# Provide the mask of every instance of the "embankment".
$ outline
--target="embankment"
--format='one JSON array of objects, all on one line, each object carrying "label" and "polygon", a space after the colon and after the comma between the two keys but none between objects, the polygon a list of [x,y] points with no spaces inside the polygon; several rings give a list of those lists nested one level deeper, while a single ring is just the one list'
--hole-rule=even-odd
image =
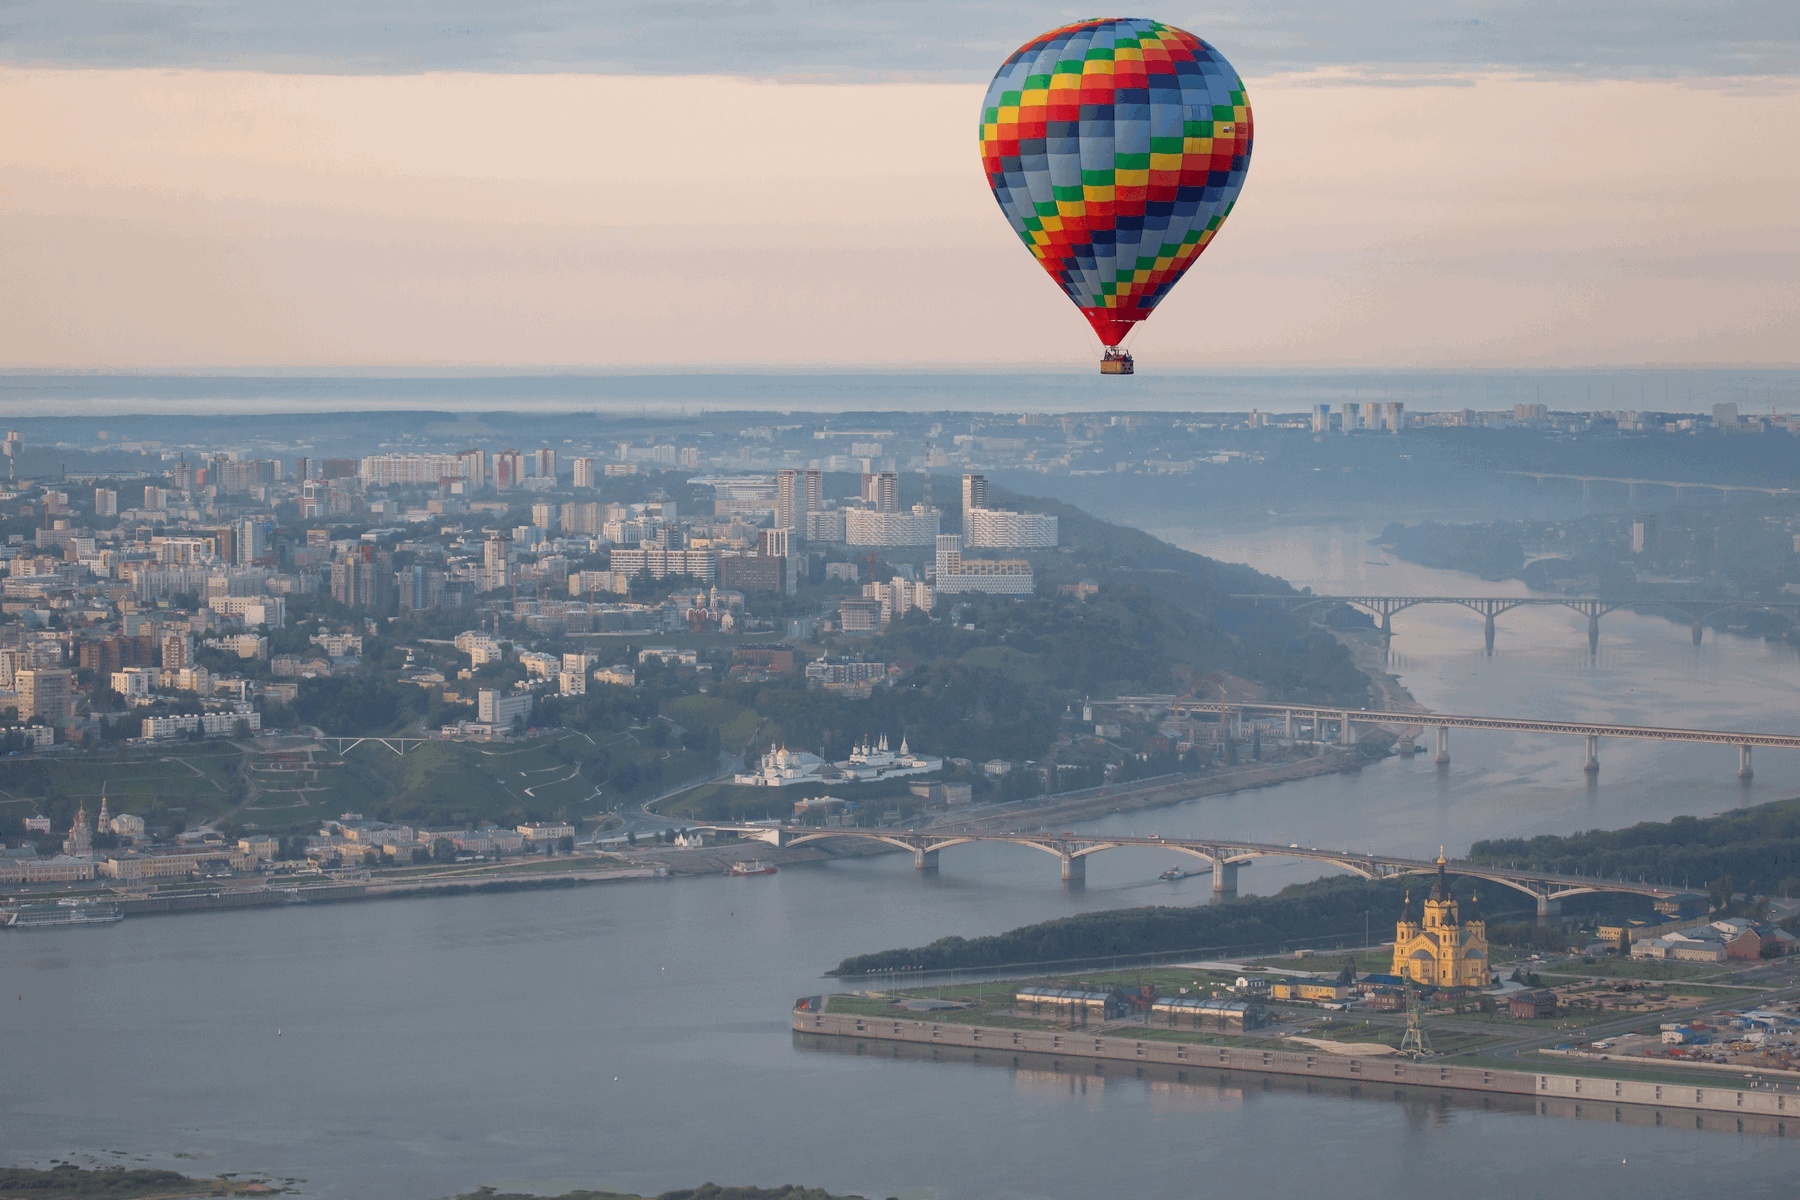
[{"label": "embankment", "polygon": [[1800,1096],[1772,1090],[1670,1084],[1587,1076],[1492,1069],[1438,1061],[1245,1048],[1076,1031],[1026,1030],[837,1014],[795,1008],[791,1024],[796,1034],[866,1043],[896,1043],[978,1053],[985,1059],[1032,1055],[1104,1075],[1118,1069],[1114,1064],[1191,1071],[1197,1080],[1208,1072],[1252,1073],[1380,1087],[1419,1087],[1611,1107],[1651,1108],[1699,1114],[1731,1114],[1744,1132],[1746,1119],[1774,1125],[1765,1131],[1786,1137],[1800,1132]]}]

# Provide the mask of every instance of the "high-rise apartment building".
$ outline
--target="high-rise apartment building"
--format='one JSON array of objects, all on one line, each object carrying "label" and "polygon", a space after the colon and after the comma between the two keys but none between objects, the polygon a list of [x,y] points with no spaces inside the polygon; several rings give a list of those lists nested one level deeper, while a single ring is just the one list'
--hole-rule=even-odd
[{"label": "high-rise apartment building", "polygon": [[778,472],[775,522],[776,526],[796,530],[796,536],[806,537],[806,514],[824,510],[822,471],[813,469],[784,469]]},{"label": "high-rise apartment building", "polygon": [[1325,433],[1330,431],[1331,425],[1330,405],[1321,403],[1312,405],[1311,426],[1312,431],[1316,433]]},{"label": "high-rise apartment building", "polygon": [[118,513],[118,493],[114,489],[96,488],[94,499],[95,512],[97,517],[116,517]]},{"label": "high-rise apartment building", "polygon": [[862,480],[862,499],[871,504],[877,513],[899,513],[898,473],[890,471],[864,473]]},{"label": "high-rise apartment building", "polygon": [[462,465],[462,477],[472,489],[479,489],[487,485],[487,456],[485,451],[471,448],[461,452],[457,456]]},{"label": "high-rise apartment building", "polygon": [[984,474],[966,473],[962,477],[962,507],[965,514],[972,508],[987,509],[987,478]]},{"label": "high-rise apartment building", "polygon": [[578,457],[572,460],[573,480],[573,486],[578,489],[591,489],[595,487],[595,473],[596,461],[590,457]]},{"label": "high-rise apartment building", "polygon": [[496,453],[493,465],[493,485],[496,490],[505,490],[521,486],[524,478],[524,455],[516,450],[503,450]]},{"label": "high-rise apartment building", "polygon": [[534,474],[540,478],[556,479],[557,475],[557,459],[555,450],[544,446],[534,453]]},{"label": "high-rise apartment building", "polygon": [[65,668],[28,668],[14,672],[14,686],[18,696],[17,708],[23,719],[40,718],[51,724],[66,723],[73,716],[73,673]]},{"label": "high-rise apartment building", "polygon": [[162,665],[167,670],[179,670],[193,665],[193,657],[191,635],[185,630],[169,629],[164,632],[161,639]]},{"label": "high-rise apartment building", "polygon": [[252,517],[240,521],[236,527],[235,550],[234,560],[237,565],[250,565],[265,559],[270,551],[268,543],[270,526],[265,519]]}]

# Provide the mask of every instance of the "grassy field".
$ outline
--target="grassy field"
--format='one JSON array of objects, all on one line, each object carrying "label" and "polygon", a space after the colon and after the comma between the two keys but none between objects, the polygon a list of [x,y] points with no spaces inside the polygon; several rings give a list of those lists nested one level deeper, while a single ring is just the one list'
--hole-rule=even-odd
[{"label": "grassy field", "polygon": [[85,805],[92,818],[104,793],[111,814],[134,813],[152,818],[180,813],[190,825],[214,818],[239,801],[242,795],[241,752],[227,742],[206,742],[148,751],[138,749],[0,761],[0,800],[12,813],[50,815],[59,826],[66,823],[79,805]]}]

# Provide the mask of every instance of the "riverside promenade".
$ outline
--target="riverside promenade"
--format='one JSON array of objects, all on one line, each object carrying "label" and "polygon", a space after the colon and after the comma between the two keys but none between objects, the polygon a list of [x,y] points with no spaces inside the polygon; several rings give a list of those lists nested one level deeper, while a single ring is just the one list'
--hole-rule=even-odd
[{"label": "riverside promenade", "polygon": [[862,1042],[901,1043],[967,1052],[1001,1061],[1012,1055],[1087,1062],[1095,1073],[1105,1074],[1110,1063],[1193,1071],[1196,1082],[1203,1071],[1243,1072],[1377,1086],[1420,1087],[1533,1098],[1543,1105],[1553,1101],[1729,1114],[1754,1119],[1777,1137],[1800,1134],[1800,1096],[1778,1091],[1487,1068],[1434,1060],[1246,1048],[1075,1030],[1027,1030],[814,1011],[811,1006],[829,998],[814,997],[795,1005],[791,1025],[796,1033]]}]

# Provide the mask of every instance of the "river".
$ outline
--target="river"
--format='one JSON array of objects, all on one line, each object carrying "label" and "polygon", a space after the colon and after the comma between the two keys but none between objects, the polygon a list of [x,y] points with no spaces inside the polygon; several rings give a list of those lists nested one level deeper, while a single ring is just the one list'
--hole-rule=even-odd
[{"label": "river", "polygon": [[[1485,1111],[1471,1099],[1442,1104],[1119,1079],[1084,1082],[987,1065],[902,1061],[797,1050],[787,1030],[787,1007],[847,953],[1000,929],[1077,910],[1162,901],[1204,902],[1208,882],[1155,883],[1166,856],[1125,850],[1094,858],[1085,890],[1063,890],[1052,858],[1024,848],[967,846],[944,853],[941,873],[920,878],[903,855],[790,868],[775,876],[654,881],[582,889],[136,919],[112,927],[0,936],[0,1162],[145,1161],[202,1174],[244,1170],[300,1179],[303,1196],[431,1198],[488,1184],[544,1190],[581,1186],[650,1192],[702,1182],[794,1182],[905,1200],[1062,1200],[1114,1194],[1484,1191],[1527,1197],[1791,1196],[1794,1160],[1782,1139]],[[1116,819],[1118,827],[1426,853],[1486,836],[1572,830],[1723,809],[1800,792],[1800,763],[1767,751],[1744,787],[1729,748],[1603,743],[1599,779],[1588,785],[1577,740],[1458,732],[1447,771],[1429,757]],[[1423,607],[1397,617],[1392,668],[1423,704],[1448,710],[1778,729],[1795,714],[1800,668],[1792,649],[1723,636],[1694,649],[1684,625],[1619,612],[1604,619],[1600,655],[1589,660],[1583,617],[1533,608],[1503,615],[1495,656],[1483,653],[1480,618],[1459,609]],[[1503,587],[1386,560],[1355,526],[1164,533],[1185,545],[1314,585],[1439,593]],[[1243,872],[1244,891],[1269,891],[1317,870],[1263,862]]]}]

